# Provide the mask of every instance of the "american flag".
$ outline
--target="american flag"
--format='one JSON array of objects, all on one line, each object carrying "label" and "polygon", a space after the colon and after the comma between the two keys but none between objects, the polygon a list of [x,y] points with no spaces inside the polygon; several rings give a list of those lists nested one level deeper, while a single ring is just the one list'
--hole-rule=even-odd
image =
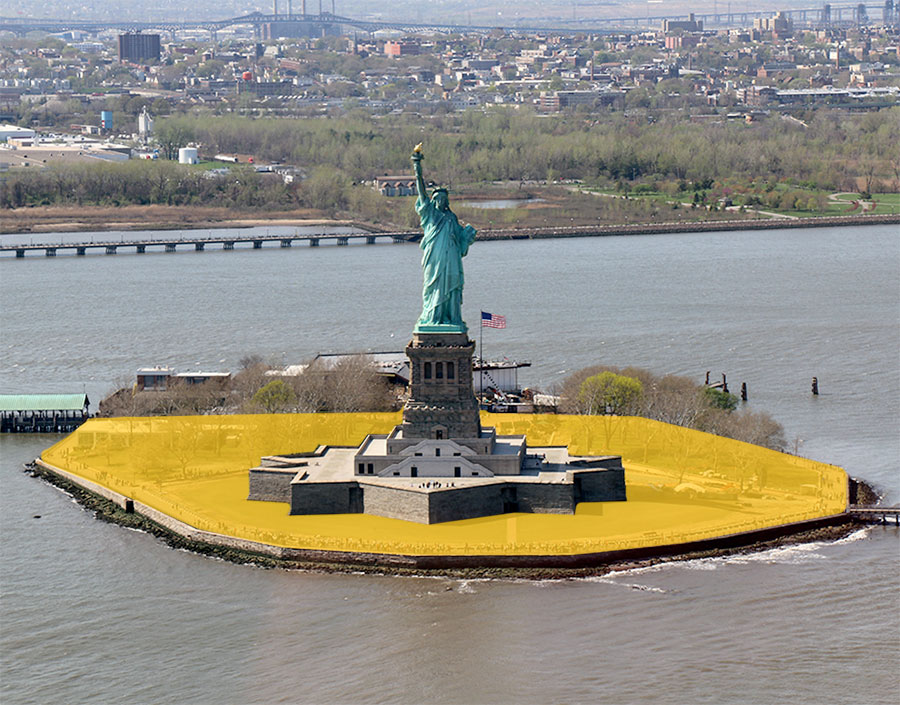
[{"label": "american flag", "polygon": [[481,321],[482,327],[489,327],[502,329],[506,327],[506,321],[505,316],[496,315],[482,311],[481,314]]}]

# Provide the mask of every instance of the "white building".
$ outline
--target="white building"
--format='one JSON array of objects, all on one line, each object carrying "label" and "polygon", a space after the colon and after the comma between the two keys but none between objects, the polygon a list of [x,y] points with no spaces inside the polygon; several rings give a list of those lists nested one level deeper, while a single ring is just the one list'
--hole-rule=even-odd
[{"label": "white building", "polygon": [[146,140],[153,132],[153,120],[145,108],[144,108],[138,117],[138,131],[140,138]]},{"label": "white building", "polygon": [[32,139],[36,136],[36,132],[33,130],[9,124],[2,124],[0,127],[0,142],[6,142],[9,138],[20,139]]}]

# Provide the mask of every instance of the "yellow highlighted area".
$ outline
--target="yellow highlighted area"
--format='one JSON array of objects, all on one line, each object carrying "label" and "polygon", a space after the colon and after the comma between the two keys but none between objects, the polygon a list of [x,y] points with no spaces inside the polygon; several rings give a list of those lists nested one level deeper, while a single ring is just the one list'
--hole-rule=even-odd
[{"label": "yellow highlighted area", "polygon": [[621,455],[625,466],[628,502],[580,503],[575,515],[513,514],[428,525],[360,514],[290,516],[288,504],[248,500],[248,469],[258,465],[261,456],[311,451],[319,445],[357,446],[368,433],[387,433],[402,420],[400,414],[291,414],[92,419],[41,455],[45,462],[141,502],[198,529],[283,547],[412,555],[568,555],[677,544],[819,518],[844,512],[847,501],[847,477],[841,468],[692,430],[637,417],[482,414],[482,423],[502,435],[527,434],[529,446],[569,446],[570,455]]}]

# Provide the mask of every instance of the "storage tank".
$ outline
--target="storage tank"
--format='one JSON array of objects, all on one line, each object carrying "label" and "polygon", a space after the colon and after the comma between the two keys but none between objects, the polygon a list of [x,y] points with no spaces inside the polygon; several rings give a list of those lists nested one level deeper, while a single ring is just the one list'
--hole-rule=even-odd
[{"label": "storage tank", "polygon": [[106,131],[112,130],[113,126],[113,113],[110,111],[103,110],[105,111],[101,111],[101,128]]},{"label": "storage tank", "polygon": [[179,149],[178,156],[179,163],[184,164],[198,164],[198,150],[194,147],[183,147]]}]

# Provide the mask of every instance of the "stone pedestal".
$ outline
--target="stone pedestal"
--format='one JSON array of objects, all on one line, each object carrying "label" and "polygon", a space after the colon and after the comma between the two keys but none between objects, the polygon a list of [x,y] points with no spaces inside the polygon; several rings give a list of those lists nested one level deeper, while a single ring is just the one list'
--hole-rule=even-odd
[{"label": "stone pedestal", "polygon": [[442,333],[416,332],[406,350],[411,366],[411,395],[403,409],[402,435],[404,439],[478,439],[481,434],[478,403],[474,395],[472,379],[472,361],[475,344],[465,333]]}]

